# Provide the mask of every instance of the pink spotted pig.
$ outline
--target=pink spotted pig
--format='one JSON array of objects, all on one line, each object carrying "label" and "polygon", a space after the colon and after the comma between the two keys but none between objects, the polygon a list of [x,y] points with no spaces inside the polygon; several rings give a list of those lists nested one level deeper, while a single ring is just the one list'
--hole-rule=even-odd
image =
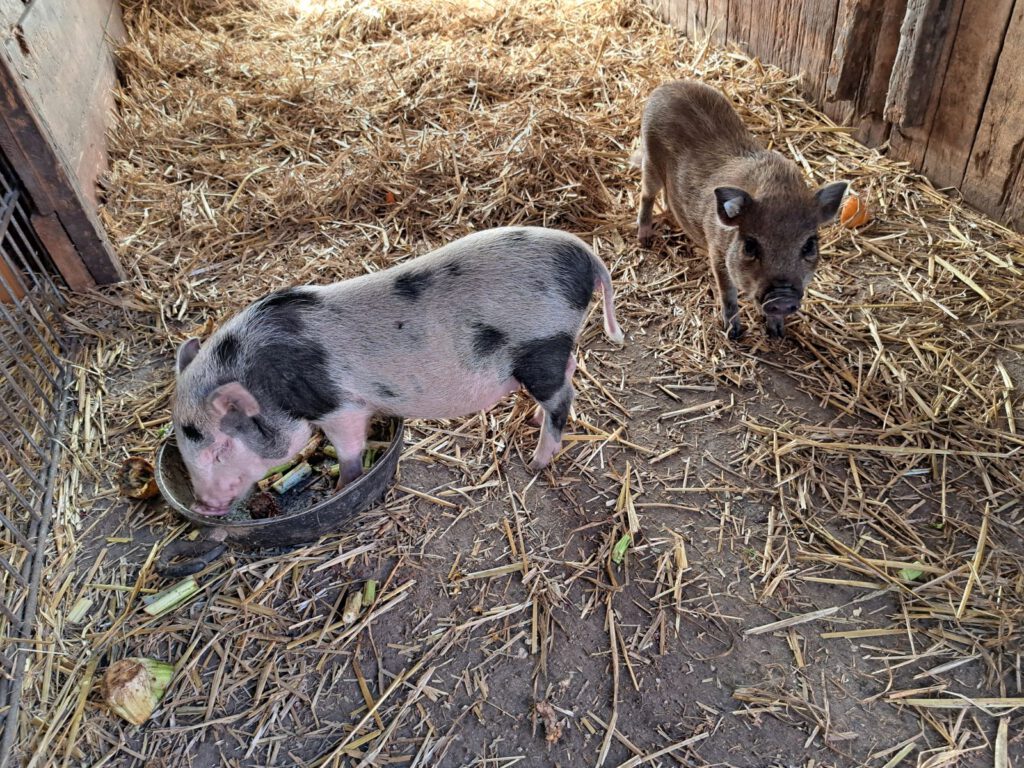
[{"label": "pink spotted pig", "polygon": [[370,420],[376,413],[426,419],[452,418],[488,409],[522,386],[539,404],[534,418],[543,428],[529,467],[535,471],[547,466],[557,451],[573,399],[574,346],[595,288],[602,290],[605,334],[618,344],[624,339],[614,314],[613,291],[608,270],[581,239],[561,231],[531,227],[510,227],[481,231],[393,268],[330,285],[287,288],[262,298],[228,321],[203,345],[193,338],[179,347],[173,414],[174,430],[197,497],[196,512],[220,516],[269,469],[298,452],[318,425],[337,450],[340,466],[339,487],[361,475],[361,457]]}]

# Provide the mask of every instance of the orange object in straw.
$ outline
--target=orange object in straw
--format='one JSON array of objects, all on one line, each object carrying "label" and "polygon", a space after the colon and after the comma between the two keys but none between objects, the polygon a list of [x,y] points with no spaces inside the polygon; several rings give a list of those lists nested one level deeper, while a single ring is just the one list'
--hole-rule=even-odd
[{"label": "orange object in straw", "polygon": [[866,204],[858,196],[850,194],[842,205],[840,216],[840,222],[844,227],[851,228],[856,228],[862,226],[872,220]]}]

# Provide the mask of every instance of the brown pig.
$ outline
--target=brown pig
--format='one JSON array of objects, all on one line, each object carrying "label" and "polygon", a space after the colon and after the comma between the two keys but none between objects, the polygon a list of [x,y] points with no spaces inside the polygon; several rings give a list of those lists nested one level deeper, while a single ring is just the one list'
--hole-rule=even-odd
[{"label": "brown pig", "polygon": [[785,318],[797,310],[819,259],[818,226],[834,218],[847,189],[847,182],[834,182],[815,190],[809,189],[797,165],[775,151],[765,150],[744,125],[728,100],[717,90],[696,82],[676,81],[659,86],[649,98],[642,116],[640,158],[642,190],[638,221],[638,238],[648,248],[653,237],[652,208],[658,193],[664,188],[667,206],[688,238],[707,249],[729,338],[738,339],[745,331],[739,320],[738,290],[757,301],[770,336],[783,337]]}]

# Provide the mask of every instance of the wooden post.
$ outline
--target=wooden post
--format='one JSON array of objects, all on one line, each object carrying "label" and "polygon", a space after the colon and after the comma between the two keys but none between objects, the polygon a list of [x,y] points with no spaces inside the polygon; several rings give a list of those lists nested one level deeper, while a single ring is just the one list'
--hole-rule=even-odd
[{"label": "wooden post", "polygon": [[62,159],[56,155],[49,133],[34,114],[6,58],[0,54],[0,146],[16,171],[38,211],[45,215],[56,214],[75,247],[81,260],[96,283],[103,284],[121,281],[124,275],[103,230],[94,214],[90,211]]},{"label": "wooden post", "polygon": [[882,0],[840,0],[833,49],[826,78],[825,97],[830,100],[849,100],[855,98],[878,38],[882,12],[884,4]]},{"label": "wooden post", "polygon": [[886,119],[896,125],[909,127],[922,125],[933,90],[941,86],[941,78],[935,78],[938,63],[945,46],[954,0],[909,0],[900,31],[900,42],[889,82],[884,114]]},{"label": "wooden post", "polygon": [[[108,111],[113,107],[110,90],[115,82],[108,32],[116,37],[120,26],[119,6],[115,0],[39,0],[21,7],[15,24],[4,26],[6,44],[0,46],[0,147],[15,170],[44,227],[41,237],[49,248],[57,250],[54,259],[69,285],[106,284],[124,279],[124,274],[96,214],[95,179],[105,161],[103,139]],[[14,16],[4,13],[3,18],[13,20]]]}]

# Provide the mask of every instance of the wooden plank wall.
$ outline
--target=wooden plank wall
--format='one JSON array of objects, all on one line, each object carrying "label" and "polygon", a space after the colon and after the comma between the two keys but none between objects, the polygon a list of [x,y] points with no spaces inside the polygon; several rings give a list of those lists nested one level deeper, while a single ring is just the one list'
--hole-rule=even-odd
[{"label": "wooden plank wall", "polygon": [[1024,231],[1024,0],[651,0],[664,17],[695,40],[710,36],[717,44],[734,43],[748,53],[800,76],[805,93],[836,121],[855,127],[857,138],[872,147],[888,143],[890,154],[922,170],[939,188],[958,188],[968,203],[1020,231]]},{"label": "wooden plank wall", "polygon": [[111,0],[35,0],[21,18],[14,37],[6,41],[7,55],[24,78],[23,86],[52,133],[59,150],[72,167],[83,193],[96,205],[96,179],[106,166],[106,117],[113,111],[113,90],[116,84],[116,75],[109,40],[123,38],[118,2]]},{"label": "wooden plank wall", "polygon": [[72,288],[112,282],[124,276],[96,215],[100,201],[99,179],[107,167],[106,131],[114,115],[114,90],[116,78],[113,48],[123,37],[119,0],[0,0],[0,22],[2,29],[0,52],[0,97],[4,109],[0,119],[0,141],[38,210],[34,218],[38,234]]}]

